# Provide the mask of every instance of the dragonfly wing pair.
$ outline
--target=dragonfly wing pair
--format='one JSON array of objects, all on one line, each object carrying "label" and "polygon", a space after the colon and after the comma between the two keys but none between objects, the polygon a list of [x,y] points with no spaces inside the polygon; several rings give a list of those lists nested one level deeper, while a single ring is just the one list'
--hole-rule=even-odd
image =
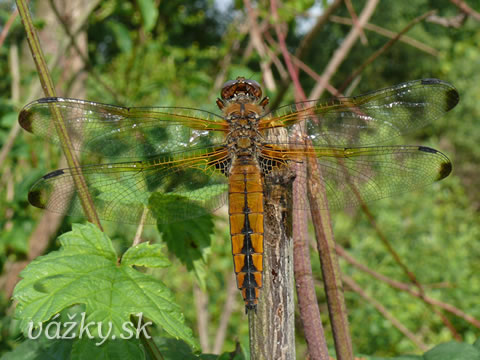
[{"label": "dragonfly wing pair", "polygon": [[[150,213],[146,219],[146,223],[178,221],[208,213],[225,204],[227,197],[227,172],[232,162],[224,140],[229,131],[229,125],[224,118],[212,113],[196,109],[166,107],[148,108],[126,108],[72,99],[49,98],[38,100],[26,106],[20,114],[20,123],[24,129],[44,137],[54,143],[59,143],[51,113],[53,107],[59,110],[67,129],[74,150],[97,154],[103,157],[125,160],[142,158],[146,160],[84,166],[80,168],[57,170],[41,178],[31,189],[29,200],[33,205],[56,212],[74,215],[83,215],[72,178],[82,172],[101,219],[134,223],[140,219],[152,193],[159,192],[167,196],[181,196],[196,203],[198,207],[191,209],[167,207],[165,213],[154,219]],[[434,121],[455,106],[458,101],[458,94],[453,86],[439,80],[417,80],[356,97],[336,99],[328,103],[311,101],[285,106],[261,117],[258,127],[265,137],[259,155],[265,173],[293,165],[305,164],[314,158],[315,166],[297,172],[297,180],[317,180],[325,190],[318,197],[321,207],[328,203],[329,208],[342,208],[412,190],[446,177],[451,172],[451,165],[447,157],[436,150],[420,146],[373,146]],[[299,187],[295,206],[304,209],[309,207],[305,185]],[[287,137],[277,140],[268,134],[278,128],[285,129]]]},{"label": "dragonfly wing pair", "polygon": [[[228,161],[224,142],[225,123],[221,117],[205,111],[183,108],[127,108],[73,99],[47,98],[30,103],[20,113],[19,122],[24,129],[41,136],[54,143],[60,144],[52,114],[53,109],[58,110],[64,122],[74,150],[99,155],[105,158],[128,161],[83,166],[79,168],[57,170],[46,175],[35,183],[29,193],[29,202],[35,206],[59,213],[71,215],[84,216],[77,190],[74,185],[74,176],[83,175],[93,202],[101,219],[129,223],[138,223],[142,217],[145,223],[168,223],[202,215],[213,211],[226,203],[227,180],[224,174]],[[157,212],[155,219],[151,212],[143,216],[145,208],[149,206],[149,197],[154,192],[165,194],[163,205],[165,211]],[[179,197],[190,200],[199,206],[178,206]],[[130,161],[139,158],[145,159],[141,161]]]}]

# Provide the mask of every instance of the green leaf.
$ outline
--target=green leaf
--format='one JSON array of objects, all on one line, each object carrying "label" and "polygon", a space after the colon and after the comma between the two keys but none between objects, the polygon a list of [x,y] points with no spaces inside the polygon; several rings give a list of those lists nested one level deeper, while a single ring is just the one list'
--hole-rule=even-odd
[{"label": "green leaf", "polygon": [[124,24],[114,21],[110,21],[107,23],[111,30],[114,34],[118,46],[123,52],[128,53],[132,50],[133,45],[128,28]]},{"label": "green leaf", "polygon": [[[133,265],[144,265],[165,266],[167,261],[161,253],[158,245],[144,245],[127,251],[125,264],[117,262],[117,256],[109,238],[92,224],[82,225],[74,224],[71,232],[64,234],[60,237],[61,249],[38,258],[30,264],[21,273],[22,279],[14,290],[14,297],[18,302],[15,316],[21,320],[20,326],[25,332],[30,322],[34,324],[43,323],[62,310],[75,304],[85,304],[87,317],[84,324],[92,322],[96,324],[101,322],[104,329],[112,326],[111,334],[117,337],[123,335],[122,327],[130,321],[130,316],[139,314],[155,323],[174,337],[182,339],[194,347],[198,346],[190,329],[186,326],[178,305],[174,301],[173,295],[165,285],[151,276],[142,273],[132,268]],[[145,261],[139,258],[140,252],[147,255]],[[93,336],[97,325],[91,331]],[[156,255],[159,260],[153,260]]]},{"label": "green leaf", "polygon": [[140,243],[139,245],[130,248],[123,254],[122,259],[122,265],[154,267],[167,267],[171,265],[170,261],[166,258],[162,252],[162,247],[158,245],[152,245],[148,243]]},{"label": "green leaf", "polygon": [[453,341],[447,343],[441,344],[435,347],[424,354],[424,359],[427,360],[480,360],[480,351],[472,345],[464,343],[460,343]]},{"label": "green leaf", "polygon": [[[424,357],[420,355],[402,355],[404,356],[395,357],[391,358],[393,357],[384,358],[386,357],[369,357],[365,359],[372,360],[424,360]],[[364,358],[362,357],[361,357],[362,359]]]},{"label": "green leaf", "polygon": [[131,360],[136,360],[145,359],[145,355],[138,339],[124,340],[115,340],[107,341],[100,346],[97,346],[94,341],[87,338],[82,338],[75,342],[74,346],[73,346],[70,358],[72,360],[81,360],[85,359],[106,360],[114,359]]},{"label": "green leaf", "polygon": [[73,341],[61,340],[50,340],[44,337],[41,337],[36,340],[27,339],[19,345],[12,351],[3,355],[1,359],[4,360],[32,359],[39,360],[59,360],[68,359],[71,352]]},{"label": "green leaf", "polygon": [[150,32],[155,25],[156,21],[158,17],[158,10],[155,4],[155,0],[137,0],[140,10],[143,22],[145,32]]},{"label": "green leaf", "polygon": [[204,354],[198,355],[194,354],[188,346],[183,342],[178,340],[165,338],[161,338],[156,341],[156,344],[163,357],[164,360],[214,360],[218,359],[218,355],[212,355]]},{"label": "green leaf", "polygon": [[159,232],[163,234],[163,239],[166,243],[170,252],[174,253],[189,271],[193,271],[198,280],[201,287],[205,289],[206,271],[204,265],[206,257],[210,248],[211,236],[214,231],[214,223],[211,215],[199,216],[205,214],[205,210],[194,202],[190,201],[187,197],[176,195],[167,195],[158,193],[154,193],[150,198],[149,206],[154,216],[164,218],[170,214],[177,214],[181,213],[182,209],[188,209],[189,213],[199,215],[188,220],[174,222],[173,218],[165,224],[160,223],[157,225]]},{"label": "green leaf", "polygon": [[480,352],[480,338],[479,338],[474,342],[473,346],[478,349],[479,349]]}]

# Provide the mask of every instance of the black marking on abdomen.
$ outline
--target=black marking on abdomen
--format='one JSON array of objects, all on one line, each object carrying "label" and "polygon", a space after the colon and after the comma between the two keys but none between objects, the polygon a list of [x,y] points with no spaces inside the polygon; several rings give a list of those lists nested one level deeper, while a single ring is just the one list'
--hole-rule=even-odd
[{"label": "black marking on abdomen", "polygon": [[[253,229],[251,228],[250,221],[248,215],[252,212],[248,206],[248,198],[246,173],[244,173],[244,206],[243,210],[244,216],[244,225],[240,233],[244,235],[244,243],[242,248],[241,253],[246,255],[244,265],[241,271],[247,273],[245,279],[243,287],[258,286],[253,276],[252,272],[257,272],[258,270],[253,263],[252,254],[254,251],[250,235],[254,233]],[[244,286],[246,282],[247,286]]]}]

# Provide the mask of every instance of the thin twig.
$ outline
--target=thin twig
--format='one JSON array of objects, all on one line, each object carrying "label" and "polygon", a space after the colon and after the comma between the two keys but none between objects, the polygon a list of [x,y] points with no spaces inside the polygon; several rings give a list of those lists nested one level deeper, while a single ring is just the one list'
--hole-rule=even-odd
[{"label": "thin twig", "polygon": [[147,207],[144,207],[140,221],[138,226],[136,232],[132,246],[135,246],[141,243],[142,241],[141,237],[144,227],[145,221],[147,217],[149,210]]},{"label": "thin twig", "polygon": [[362,43],[362,44],[367,45],[368,41],[362,27],[358,25],[358,18],[352,3],[351,0],[345,0],[345,4],[351,17],[351,20],[355,27],[357,27],[359,32],[360,32],[360,39]]},{"label": "thin twig", "polygon": [[478,21],[480,21],[480,13],[474,10],[467,4],[462,0],[450,0],[453,4],[457,6],[461,11],[467,14],[473,18]]},{"label": "thin twig", "polygon": [[59,12],[54,0],[49,0],[50,5],[57,19],[60,23],[64,31],[69,39],[71,44],[77,53],[77,54],[83,63],[85,68],[87,69],[99,85],[100,84],[107,91],[108,91],[113,98],[117,103],[122,103],[122,101],[118,96],[117,92],[112,89],[101,77],[88,59],[79,47],[76,41],[76,34],[71,32],[69,24],[67,24],[63,16]]},{"label": "thin twig", "polygon": [[208,331],[209,318],[208,307],[208,296],[196,283],[193,287],[194,301],[196,310],[197,318],[197,327],[199,336],[199,340],[201,348],[203,353],[209,353],[210,349]]},{"label": "thin twig", "polygon": [[225,301],[221,315],[218,328],[215,337],[213,351],[214,354],[220,354],[226,337],[228,323],[232,315],[237,295],[237,286],[235,273],[231,272],[227,282],[227,292]]},{"label": "thin twig", "polygon": [[13,23],[17,17],[18,13],[18,9],[15,9],[13,13],[12,13],[7,21],[3,27],[2,31],[0,34],[0,47],[2,47],[4,42]]},{"label": "thin twig", "polygon": [[249,31],[250,29],[250,38],[254,47],[257,51],[261,58],[260,65],[262,72],[263,80],[267,89],[271,91],[275,91],[276,87],[272,71],[269,65],[267,52],[266,52],[264,43],[262,40],[260,30],[257,21],[257,16],[256,12],[253,8],[250,0],[244,0],[244,4],[247,11],[248,20],[250,24]]},{"label": "thin twig", "polygon": [[412,289],[410,284],[406,284],[389,278],[369,268],[355,259],[341,246],[337,244],[336,249],[337,253],[344,259],[358,269],[364,272],[396,289],[403,291],[428,303],[434,305],[463,319],[474,326],[480,329],[480,321],[452,305],[443,302],[432,298],[417,291]]},{"label": "thin twig", "polygon": [[[317,36],[323,28],[328,21],[330,15],[337,9],[338,9],[343,2],[343,0],[334,0],[332,4],[318,17],[316,23],[308,33],[304,36],[297,49],[294,56],[302,61],[306,55],[311,47],[313,41]],[[277,95],[271,104],[271,108],[277,108],[281,103],[290,83],[290,78],[286,78],[279,84]]]},{"label": "thin twig", "polygon": [[[435,49],[415,39],[405,35],[398,39],[400,40],[398,41],[403,42],[433,56],[438,56],[439,52]],[[397,36],[397,33],[376,25],[370,23],[366,23],[364,28],[391,39]],[[330,18],[331,21],[336,23],[348,25],[353,25],[352,19],[332,15]]]},{"label": "thin twig", "polygon": [[[309,97],[311,99],[319,99],[323,92],[326,84],[337,70],[352,48],[360,34],[357,27],[352,27],[352,28],[345,38],[341,45],[335,52],[322,75],[322,81],[316,84]],[[378,0],[368,0],[359,17],[358,25],[361,29],[368,21],[378,4]],[[343,91],[342,87],[339,91]]]},{"label": "thin twig", "polygon": [[[366,215],[370,223],[386,248],[393,258],[396,263],[403,271],[414,285],[418,288],[419,292],[423,298],[425,295],[424,288],[420,283],[415,275],[402,260],[378,225],[373,215],[370,210],[361,197],[356,188],[353,188],[356,196],[360,203],[363,211]],[[451,332],[454,338],[461,341],[461,338],[457,331],[451,322],[436,308],[432,307],[432,309],[442,320],[445,325]],[[426,303],[430,306],[432,305]]]},{"label": "thin twig", "polygon": [[[287,51],[291,60],[294,64],[297,67],[318,82],[321,81],[321,76],[317,73],[310,67],[291,53]],[[341,97],[342,95],[337,89],[327,82],[326,85],[326,90],[335,97]],[[273,46],[278,53],[279,44],[270,36],[265,35],[265,39],[269,42],[270,46]],[[306,101],[305,97],[303,101]]]},{"label": "thin twig", "polygon": [[265,33],[264,31],[264,36],[265,40],[269,43],[270,46],[274,45],[275,47],[275,51],[273,51],[268,45],[266,48],[268,55],[271,60],[271,61],[276,67],[281,79],[284,80],[289,78],[288,72],[278,56],[278,55],[281,51],[278,45],[274,40],[270,33],[271,32],[266,31]]},{"label": "thin twig", "polygon": [[343,275],[343,279],[344,283],[348,285],[353,290],[363,298],[371,305],[374,307],[395,327],[415,344],[419,348],[424,352],[428,350],[428,346],[419,338],[413,333],[388,311],[380,302],[366,293],[362,287],[358,284],[349,276]]},{"label": "thin twig", "polygon": [[436,15],[431,15],[425,20],[428,22],[440,25],[444,27],[451,28],[455,28],[457,29],[461,27],[465,22],[468,17],[468,15],[467,14],[462,12],[455,16],[451,17],[443,17]]},{"label": "thin twig", "polygon": [[[18,103],[19,99],[20,79],[20,75],[18,55],[18,47],[16,44],[12,44],[9,50],[9,57],[10,67],[12,79],[11,85],[12,93],[12,103],[14,104]],[[2,146],[0,152],[0,170],[6,163],[6,158],[13,146],[15,140],[20,131],[21,128],[18,122],[16,122],[10,130],[6,140]]]},{"label": "thin twig", "polygon": [[393,38],[386,43],[379,49],[375,52],[362,64],[347,78],[339,89],[342,92],[358,75],[362,73],[365,68],[381,55],[389,49],[407,32],[415,25],[425,19],[429,16],[435,13],[435,10],[432,10],[418,17],[413,20]]}]

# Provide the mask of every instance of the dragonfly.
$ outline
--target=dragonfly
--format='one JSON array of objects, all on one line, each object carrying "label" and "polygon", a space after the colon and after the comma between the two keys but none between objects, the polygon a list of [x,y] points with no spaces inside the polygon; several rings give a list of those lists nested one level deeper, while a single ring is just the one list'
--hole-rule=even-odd
[{"label": "dragonfly", "polygon": [[425,146],[396,146],[383,143],[434,121],[456,106],[460,96],[452,84],[436,79],[416,80],[357,96],[336,98],[326,102],[320,100],[300,102],[268,110],[269,97],[264,97],[260,83],[240,76],[224,83],[216,103],[221,113],[183,107],[122,107],[81,100],[56,97],[39,99],[25,106],[19,114],[19,123],[27,131],[41,136],[56,144],[61,144],[52,111],[60,114],[70,141],[69,146],[72,150],[95,155],[107,160],[99,163],[53,171],[39,179],[29,191],[28,200],[34,206],[57,213],[84,216],[75,178],[82,177],[100,219],[126,223],[162,224],[185,220],[210,213],[228,203],[232,253],[238,289],[242,291],[246,312],[256,309],[263,280],[264,214],[265,188],[274,174],[314,160],[316,166],[308,171],[296,171],[296,186],[292,208],[306,210],[310,207],[306,184],[312,180],[322,185],[314,198],[319,208],[341,209],[420,188],[447,177],[453,169],[450,160],[441,152]]}]

